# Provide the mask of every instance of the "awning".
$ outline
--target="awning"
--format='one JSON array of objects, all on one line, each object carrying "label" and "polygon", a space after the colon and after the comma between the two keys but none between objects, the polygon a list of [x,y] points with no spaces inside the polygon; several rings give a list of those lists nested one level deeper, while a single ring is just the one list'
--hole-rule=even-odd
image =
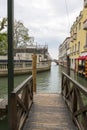
[{"label": "awning", "polygon": [[75,59],[78,60],[86,60],[87,59],[87,55],[85,56],[81,56]]}]

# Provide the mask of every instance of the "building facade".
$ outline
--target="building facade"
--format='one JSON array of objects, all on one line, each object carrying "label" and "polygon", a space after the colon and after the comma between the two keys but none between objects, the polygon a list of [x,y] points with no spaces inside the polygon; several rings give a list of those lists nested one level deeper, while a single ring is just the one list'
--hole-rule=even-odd
[{"label": "building facade", "polygon": [[75,70],[76,64],[76,58],[78,58],[82,56],[86,56],[87,54],[87,30],[86,32],[87,26],[87,0],[84,0],[84,7],[82,11],[81,11],[79,15],[76,19],[76,20],[73,24],[70,31],[71,40],[70,43],[70,59],[71,69]]},{"label": "building facade", "polygon": [[73,70],[78,71],[79,69],[79,63],[81,68],[81,66],[84,67],[85,65],[85,60],[84,60],[87,56],[87,0],[84,0],[84,7],[82,11],[81,11],[79,15],[76,19],[76,20],[71,27],[70,32],[70,37],[66,38],[63,43],[59,46],[59,59],[60,63],[58,64],[65,66],[62,62],[67,59],[68,56],[70,60],[70,68]]},{"label": "building facade", "polygon": [[59,65],[61,65],[67,67],[67,56],[71,55],[70,54],[70,37],[67,37],[64,41],[59,47]]}]

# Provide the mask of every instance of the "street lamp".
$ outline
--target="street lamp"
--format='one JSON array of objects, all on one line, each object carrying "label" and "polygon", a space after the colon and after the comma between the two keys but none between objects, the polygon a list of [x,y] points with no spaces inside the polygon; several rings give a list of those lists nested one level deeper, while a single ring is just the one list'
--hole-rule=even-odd
[{"label": "street lamp", "polygon": [[13,63],[14,65],[13,56],[13,32],[14,34],[13,28],[14,14],[14,10],[13,12],[14,8],[14,0],[9,0],[7,1],[7,5],[8,19],[8,120],[9,130],[11,130],[11,122],[10,124],[11,118],[11,113],[10,115],[11,111],[11,92],[13,91],[14,87],[14,70]]}]

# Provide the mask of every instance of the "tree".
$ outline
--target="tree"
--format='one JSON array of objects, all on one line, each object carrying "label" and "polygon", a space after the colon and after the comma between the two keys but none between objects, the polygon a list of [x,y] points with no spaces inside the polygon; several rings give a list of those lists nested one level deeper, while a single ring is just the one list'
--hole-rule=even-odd
[{"label": "tree", "polygon": [[26,43],[28,43],[30,38],[28,33],[28,29],[24,26],[22,22],[19,21],[15,21],[14,26],[14,48],[21,47],[25,47],[29,44]]},{"label": "tree", "polygon": [[[32,44],[33,40],[34,42],[34,37],[29,37],[28,31],[29,31],[23,24],[23,23],[19,21],[15,21],[14,24],[14,48],[16,48],[20,47],[24,48],[30,44]],[[1,55],[6,54],[7,54],[7,50],[8,46],[7,41],[7,18],[2,18],[4,19],[0,20],[0,54],[3,54]]]},{"label": "tree", "polygon": [[7,34],[5,33],[0,33],[0,55],[6,55],[7,53],[8,44],[7,43]]},{"label": "tree", "polygon": [[[6,18],[3,18],[2,20],[0,20],[0,55],[4,55],[7,54],[7,48],[8,48],[8,45],[7,45],[7,32],[6,32],[7,30],[4,30],[5,29],[5,26],[7,28],[7,19]],[[3,30],[4,30],[4,31]]]},{"label": "tree", "polygon": [[0,22],[0,31],[2,31],[6,26],[7,28],[7,18],[3,18]]}]

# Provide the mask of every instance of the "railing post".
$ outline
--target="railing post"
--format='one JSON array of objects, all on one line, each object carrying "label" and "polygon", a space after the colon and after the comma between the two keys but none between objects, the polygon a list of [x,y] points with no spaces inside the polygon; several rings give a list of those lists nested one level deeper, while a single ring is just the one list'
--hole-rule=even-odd
[{"label": "railing post", "polygon": [[32,59],[32,69],[33,81],[33,92],[36,92],[36,64],[37,58],[36,54],[33,54]]},{"label": "railing post", "polygon": [[11,114],[11,119],[10,121],[11,125],[10,123],[11,130],[18,130],[18,123],[17,119],[18,121],[17,116],[17,105],[16,94],[15,93],[11,93],[11,106],[10,104],[11,108],[10,114],[11,112],[10,116]]},{"label": "railing post", "polygon": [[62,76],[61,85],[61,93],[63,97],[63,88],[64,90],[63,85],[64,76],[62,72]]},{"label": "railing post", "polygon": [[74,86],[72,96],[72,113],[73,115],[76,110],[77,112],[77,97],[76,92],[76,88]]}]

